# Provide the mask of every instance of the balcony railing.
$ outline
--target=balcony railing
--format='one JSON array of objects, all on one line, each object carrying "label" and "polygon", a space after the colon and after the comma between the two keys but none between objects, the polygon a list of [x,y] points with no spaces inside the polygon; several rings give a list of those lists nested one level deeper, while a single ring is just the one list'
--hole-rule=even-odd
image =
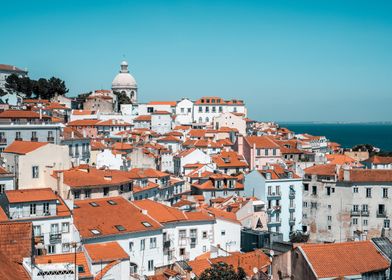
[{"label": "balcony railing", "polygon": [[52,244],[61,243],[62,237],[61,233],[51,233],[50,235],[49,242],[50,240],[50,244]]},{"label": "balcony railing", "polygon": [[273,193],[268,193],[267,198],[267,199],[272,200],[276,199],[280,199],[281,195],[281,193],[279,192],[271,192]]},{"label": "balcony railing", "polygon": [[24,140],[20,137],[15,137],[15,141],[21,141]]},{"label": "balcony railing", "polygon": [[361,216],[369,217],[367,216],[369,216],[369,212],[367,209],[366,211],[364,210],[361,211]]},{"label": "balcony railing", "polygon": [[36,137],[31,137],[31,141],[34,142],[38,142],[38,138]]},{"label": "balcony railing", "polygon": [[47,142],[54,143],[54,137],[47,137]]},{"label": "balcony railing", "polygon": [[377,212],[377,218],[385,218],[386,216],[386,212],[385,211],[379,212],[381,211]]},{"label": "balcony railing", "polygon": [[0,144],[7,144],[7,139],[5,138],[0,138]]},{"label": "balcony railing", "polygon": [[361,215],[361,211],[357,210],[351,210],[351,216],[360,216]]},{"label": "balcony railing", "polygon": [[295,223],[296,219],[294,218],[290,218],[289,221],[289,225],[295,225]]}]

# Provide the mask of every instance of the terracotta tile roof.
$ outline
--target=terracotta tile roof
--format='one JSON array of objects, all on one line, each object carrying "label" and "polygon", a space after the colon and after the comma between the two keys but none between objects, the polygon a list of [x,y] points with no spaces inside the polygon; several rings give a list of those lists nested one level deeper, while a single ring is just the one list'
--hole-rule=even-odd
[{"label": "terracotta tile roof", "polygon": [[83,119],[79,120],[75,120],[70,122],[68,122],[67,126],[93,126],[97,125],[97,123],[101,122],[98,119]]},{"label": "terracotta tile roof", "polygon": [[346,181],[355,182],[392,182],[392,169],[350,169],[352,170],[348,170],[349,174],[349,179]]},{"label": "terracotta tile roof", "polygon": [[187,131],[191,129],[191,126],[183,125],[177,125],[179,126],[175,126],[173,130],[178,130]]},{"label": "terracotta tile roof", "polygon": [[0,175],[9,175],[13,176],[13,174],[12,173],[8,171],[4,168],[0,166]]},{"label": "terracotta tile roof", "polygon": [[124,250],[118,243],[119,242],[105,242],[107,243],[86,244],[84,245],[87,252],[93,263],[108,262],[115,261],[113,260],[129,259],[129,256]]},{"label": "terracotta tile roof", "polygon": [[131,150],[133,149],[133,145],[129,144],[130,143],[116,142],[117,143],[113,144],[112,149],[119,150]]},{"label": "terracotta tile roof", "polygon": [[[75,262],[75,254],[73,253],[67,253],[65,254],[46,255],[36,256],[35,259],[35,263],[38,264],[48,264],[63,263],[67,263],[74,264]],[[84,270],[84,272],[83,273],[79,273],[79,277],[90,277],[92,276],[89,268],[88,262],[84,253],[82,252],[77,252],[76,255],[76,264],[79,266],[83,266]]]},{"label": "terracotta tile roof", "polygon": [[30,189],[12,190],[6,191],[5,194],[9,203],[34,202],[35,201],[44,201],[57,200],[58,196],[53,192],[51,188],[40,188],[38,189]]},{"label": "terracotta tile roof", "polygon": [[308,261],[311,265],[318,278],[333,278],[360,274],[373,271],[385,270],[389,268],[389,263],[377,250],[371,241],[360,241],[356,242],[348,242],[325,244],[308,244],[300,245],[299,247],[305,254]]},{"label": "terracotta tile roof", "polygon": [[[75,224],[80,234],[82,239],[106,236],[117,235],[124,233],[131,233],[149,231],[161,229],[162,226],[148,215],[143,214],[141,210],[132,203],[121,197],[114,197],[112,198],[96,199],[77,201],[75,203],[78,207],[73,210]],[[96,235],[90,230],[97,230],[100,232]],[[96,208],[89,203],[95,202],[98,206]],[[116,229],[116,226],[122,226],[123,230]],[[110,204],[109,200],[115,203]]]},{"label": "terracotta tile roof", "polygon": [[196,276],[200,276],[206,269],[210,268],[212,264],[215,264],[223,262],[233,266],[236,271],[238,267],[242,267],[249,278],[254,275],[253,271],[255,267],[260,271],[264,272],[268,270],[268,267],[271,263],[268,256],[261,251],[257,250],[252,252],[244,253],[234,252],[229,256],[214,258],[210,258],[206,259],[204,258],[187,262],[192,269],[192,271]]},{"label": "terracotta tile roof", "polygon": [[284,179],[288,179],[288,174],[290,171],[292,175],[292,179],[299,179],[300,177],[291,170],[290,169],[286,169],[282,166],[278,164],[271,164],[267,165],[270,167],[262,170],[258,170],[258,172],[264,176],[267,174],[265,173],[270,173],[272,181],[273,180]]},{"label": "terracotta tile roof", "polygon": [[138,121],[151,122],[151,115],[140,115],[133,120],[135,122],[136,120],[136,122]]},{"label": "terracotta tile roof", "polygon": [[173,107],[177,105],[177,102],[175,101],[152,101],[146,104],[151,105],[169,105]]},{"label": "terracotta tile roof", "polygon": [[177,142],[177,143],[181,142],[181,140],[174,136],[170,135],[168,136],[166,136],[162,138],[158,139],[158,142]]},{"label": "terracotta tile roof", "polygon": [[106,148],[106,145],[101,142],[97,141],[92,141],[90,142],[91,148],[91,150],[102,150]]},{"label": "terracotta tile roof", "polygon": [[[22,110],[8,110],[0,113],[0,119],[40,119],[40,114],[36,112],[32,111]],[[45,115],[41,114],[43,115],[41,117],[44,119],[49,119],[52,117]]]},{"label": "terracotta tile roof", "polygon": [[32,222],[14,222],[10,223],[6,222],[4,223],[0,223],[0,252],[6,255],[11,261],[21,262],[23,258],[31,256],[32,248]]},{"label": "terracotta tile roof", "polygon": [[59,171],[55,171],[53,175],[56,178],[58,172],[63,172],[64,179],[64,183],[72,188],[84,187],[97,186],[107,186],[124,184],[132,182],[129,172],[125,171],[105,169],[97,169],[93,167],[87,166],[80,166],[69,170]]},{"label": "terracotta tile roof", "polygon": [[5,280],[29,280],[31,279],[29,275],[25,270],[23,266],[20,261],[13,261],[5,254],[1,252],[0,253],[0,279]]},{"label": "terracotta tile roof", "polygon": [[372,156],[372,157],[366,160],[365,162],[370,162],[374,164],[392,164],[392,157],[375,156]]},{"label": "terracotta tile roof", "polygon": [[143,200],[134,201],[135,205],[143,209],[147,210],[149,215],[153,217],[156,220],[161,223],[181,222],[198,221],[202,220],[207,221],[215,220],[211,216],[206,213],[196,212],[183,212],[173,207],[170,207],[160,203],[147,199]]},{"label": "terracotta tile roof", "polygon": [[105,276],[107,272],[115,266],[121,262],[119,260],[115,260],[105,266],[94,278],[94,280],[100,280]]},{"label": "terracotta tile roof", "polygon": [[153,182],[149,182],[148,181],[147,186],[143,186],[142,188],[142,186],[134,185],[133,188],[133,193],[136,194],[137,194],[144,191],[153,189],[157,189],[159,188],[159,184]]},{"label": "terracotta tile roof", "polygon": [[63,132],[63,136],[64,140],[73,139],[83,139],[87,137],[83,137],[83,134],[76,130],[70,127],[64,127]]},{"label": "terracotta tile roof", "polygon": [[219,154],[211,157],[213,161],[217,166],[218,168],[233,167],[240,167],[244,168],[248,167],[248,165],[243,157],[244,156],[241,156],[237,153],[233,151],[223,151]]},{"label": "terracotta tile roof", "polygon": [[194,148],[189,148],[191,149],[184,150],[179,152],[176,156],[181,158],[184,157],[188,156],[190,154],[196,150],[198,149]]},{"label": "terracotta tile roof", "polygon": [[2,64],[0,64],[0,70],[3,71],[22,72],[27,73],[27,71],[12,65]]},{"label": "terracotta tile roof", "polygon": [[45,142],[39,142],[21,141],[15,141],[5,148],[3,152],[6,153],[11,153],[15,154],[24,155],[31,152],[36,150],[50,143]]},{"label": "terracotta tile roof", "polygon": [[210,207],[206,209],[208,213],[212,214],[214,217],[230,221],[234,223],[241,224],[239,220],[237,218],[235,213],[231,212],[229,212],[215,208],[211,207]]},{"label": "terracotta tile roof", "polygon": [[317,175],[334,176],[336,173],[336,165],[334,164],[322,164],[320,165],[316,165],[309,167],[304,170],[305,174],[312,175]]},{"label": "terracotta tile roof", "polygon": [[133,168],[128,172],[128,176],[133,179],[150,178],[161,178],[166,177],[171,175],[169,174],[155,169],[149,168],[145,169],[139,168]]},{"label": "terracotta tile roof", "polygon": [[326,157],[329,163],[332,164],[342,165],[347,164],[351,164],[356,162],[356,160],[346,155],[342,154],[327,154]]},{"label": "terracotta tile roof", "polygon": [[57,102],[51,102],[50,104],[45,107],[45,109],[56,110],[56,109],[61,110],[69,110],[71,109],[67,107],[63,104],[61,104]]},{"label": "terracotta tile roof", "polygon": [[273,148],[277,149],[281,147],[274,141],[272,137],[268,136],[247,136],[246,138],[245,136],[245,141],[247,141],[250,146],[253,147],[254,144],[256,148],[267,149],[273,149]]}]

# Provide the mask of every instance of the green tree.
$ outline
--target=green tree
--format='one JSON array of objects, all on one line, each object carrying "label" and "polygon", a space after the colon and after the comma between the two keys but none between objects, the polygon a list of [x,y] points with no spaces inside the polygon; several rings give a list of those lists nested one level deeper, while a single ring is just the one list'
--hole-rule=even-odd
[{"label": "green tree", "polygon": [[131,102],[130,98],[124,93],[120,92],[114,92],[114,93],[117,97],[117,106],[118,106],[117,110],[120,111],[120,105],[123,104],[130,104]]},{"label": "green tree", "polygon": [[66,86],[64,81],[60,79],[55,77],[51,77],[48,81],[48,86],[47,99],[49,99],[53,97],[57,94],[58,95],[65,95],[69,90]]},{"label": "green tree", "polygon": [[212,267],[207,269],[200,275],[199,280],[242,280],[246,279],[246,275],[243,269],[239,267],[237,272],[236,272],[232,265],[229,265],[225,263],[221,262],[221,263],[212,264]]},{"label": "green tree", "polygon": [[3,96],[7,94],[6,90],[5,92],[1,87],[0,90],[0,96]]}]

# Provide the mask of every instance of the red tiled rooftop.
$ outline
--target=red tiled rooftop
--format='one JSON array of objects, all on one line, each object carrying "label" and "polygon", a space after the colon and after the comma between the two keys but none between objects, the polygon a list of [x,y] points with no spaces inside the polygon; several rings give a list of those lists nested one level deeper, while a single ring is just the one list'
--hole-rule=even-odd
[{"label": "red tiled rooftop", "polygon": [[129,256],[124,250],[118,243],[119,242],[105,242],[107,243],[103,243],[87,244],[86,243],[85,248],[93,263],[101,262],[107,262],[117,260],[125,259],[129,259]]},{"label": "red tiled rooftop", "polygon": [[48,144],[47,142],[39,142],[21,141],[15,141],[5,148],[3,152],[6,153],[11,153],[15,154],[24,155],[40,148]]}]

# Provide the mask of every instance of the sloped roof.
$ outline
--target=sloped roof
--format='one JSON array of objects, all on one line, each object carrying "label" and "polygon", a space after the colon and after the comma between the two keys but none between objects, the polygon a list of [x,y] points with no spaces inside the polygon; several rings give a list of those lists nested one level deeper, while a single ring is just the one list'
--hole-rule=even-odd
[{"label": "sloped roof", "polygon": [[38,201],[45,201],[56,200],[58,199],[57,195],[53,192],[51,188],[40,188],[38,189],[30,189],[10,190],[5,192],[5,194],[10,204],[11,203],[31,202]]},{"label": "sloped roof", "polygon": [[244,138],[249,144],[251,146],[255,145],[256,148],[269,149],[273,149],[271,148],[277,149],[281,147],[269,136],[248,136]]},{"label": "sloped roof", "polygon": [[389,267],[389,263],[381,254],[370,241],[358,241],[356,242],[348,242],[324,244],[304,244],[299,246],[305,254],[308,261],[316,274],[316,277],[320,278],[339,277],[353,275],[359,275],[366,272],[385,270]]},{"label": "sloped roof", "polygon": [[36,150],[50,143],[46,142],[40,142],[20,141],[15,141],[12,143],[4,149],[3,153],[11,153],[15,154],[24,155]]},{"label": "sloped roof", "polygon": [[8,257],[11,261],[21,262],[23,258],[31,256],[32,248],[32,222],[5,222],[0,224],[0,251]]},{"label": "sloped roof", "polygon": [[[143,214],[142,211],[131,202],[121,197],[111,197],[113,198],[91,199],[87,200],[75,201],[76,208],[73,210],[75,226],[77,227],[82,239],[106,236],[140,232],[157,230],[162,228],[162,226],[148,215]],[[96,235],[90,231],[94,229],[100,233]],[[116,226],[122,226],[123,230],[116,229]],[[95,202],[98,206],[95,207],[90,203]]]},{"label": "sloped roof", "polygon": [[107,262],[117,260],[125,259],[129,259],[129,256],[124,250],[118,243],[119,242],[105,242],[107,243],[85,244],[85,248],[93,263],[101,262]]},{"label": "sloped roof", "polygon": [[336,165],[334,164],[319,164],[321,165],[316,165],[309,167],[304,170],[305,174],[311,175],[315,175],[334,176],[336,173]]}]

